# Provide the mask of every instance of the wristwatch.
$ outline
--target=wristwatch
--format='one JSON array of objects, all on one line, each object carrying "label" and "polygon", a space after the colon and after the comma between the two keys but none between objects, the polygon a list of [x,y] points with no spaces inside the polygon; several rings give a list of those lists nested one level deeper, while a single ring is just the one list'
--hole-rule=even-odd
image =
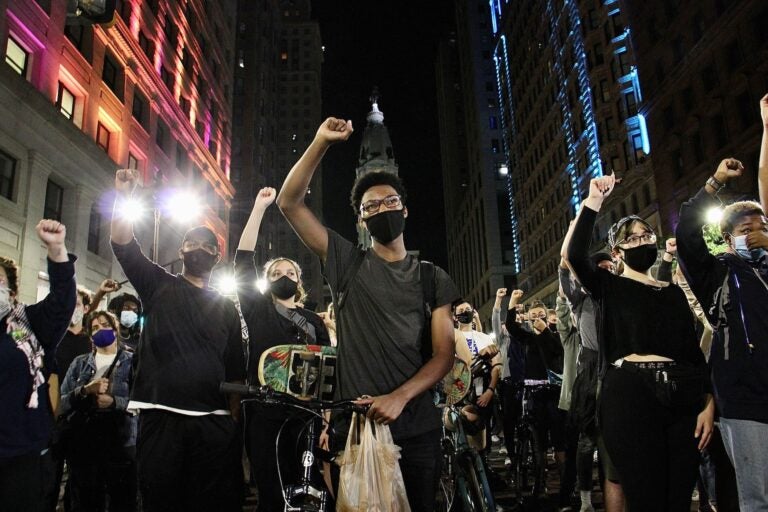
[{"label": "wristwatch", "polygon": [[725,187],[725,183],[723,183],[718,180],[713,176],[712,176],[707,179],[706,185],[708,185],[714,189],[715,193],[718,193],[721,189]]}]

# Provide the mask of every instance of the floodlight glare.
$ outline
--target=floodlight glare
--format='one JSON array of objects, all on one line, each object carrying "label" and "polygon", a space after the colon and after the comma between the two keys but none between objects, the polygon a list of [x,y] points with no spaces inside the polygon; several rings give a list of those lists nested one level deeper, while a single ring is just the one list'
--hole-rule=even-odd
[{"label": "floodlight glare", "polygon": [[135,222],[141,219],[145,212],[145,206],[138,198],[131,197],[121,201],[118,205],[118,213],[121,218],[128,221]]},{"label": "floodlight glare", "polygon": [[230,274],[222,276],[219,280],[217,288],[220,292],[225,295],[232,295],[236,294],[237,290],[237,283],[236,279],[233,275]]},{"label": "floodlight glare", "polygon": [[505,164],[501,164],[499,167],[499,175],[503,177],[508,175],[509,171],[508,166]]},{"label": "floodlight glare", "polygon": [[723,213],[722,208],[718,207],[713,207],[706,211],[706,220],[708,224],[718,224],[722,218]]},{"label": "floodlight glare", "polygon": [[256,285],[259,290],[261,293],[265,293],[268,287],[268,283],[266,279],[265,278],[261,278],[256,281]]},{"label": "floodlight glare", "polygon": [[194,220],[201,214],[201,205],[198,197],[192,193],[188,192],[178,192],[170,197],[166,205],[166,210],[168,215],[181,222],[189,222]]}]

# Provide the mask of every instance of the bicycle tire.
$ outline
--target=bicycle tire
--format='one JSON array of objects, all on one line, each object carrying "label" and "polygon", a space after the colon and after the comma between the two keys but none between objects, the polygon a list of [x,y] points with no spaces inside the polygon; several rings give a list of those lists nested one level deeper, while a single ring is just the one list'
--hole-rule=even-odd
[{"label": "bicycle tire", "polygon": [[516,493],[518,499],[522,499],[524,493],[532,488],[529,484],[530,477],[536,478],[536,467],[534,437],[530,429],[526,428],[523,432],[518,435],[515,443],[514,480],[514,485]]},{"label": "bicycle tire", "polygon": [[465,487],[465,491],[462,495],[466,512],[495,512],[495,506],[488,482],[484,475],[481,458],[475,453],[467,452],[462,455],[459,461],[461,473],[461,479]]}]

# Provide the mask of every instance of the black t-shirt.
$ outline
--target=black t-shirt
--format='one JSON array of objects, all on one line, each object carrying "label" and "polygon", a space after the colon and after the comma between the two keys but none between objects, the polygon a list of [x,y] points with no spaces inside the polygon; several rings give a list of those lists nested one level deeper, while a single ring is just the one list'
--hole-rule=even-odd
[{"label": "black t-shirt", "polygon": [[[408,254],[402,261],[387,262],[368,250],[355,276],[348,285],[344,306],[337,313],[337,330],[339,337],[337,356],[338,374],[336,394],[339,399],[352,399],[365,395],[376,396],[390,393],[414,376],[423,365],[421,350],[421,333],[424,326],[424,300],[420,277],[420,266],[417,257]],[[390,425],[393,437],[403,439],[419,435],[440,427],[439,410],[434,406],[432,394],[428,390],[407,403],[400,417]],[[323,267],[324,274],[332,290],[337,291],[341,280],[357,256],[359,248],[329,228],[327,257]],[[459,294],[454,283],[444,270],[435,266],[435,307],[443,306],[459,299]]]},{"label": "black t-shirt", "polygon": [[56,367],[59,375],[59,389],[63,383],[67,372],[71,364],[77,356],[91,352],[92,348],[92,344],[90,339],[82,330],[80,334],[74,334],[68,329],[64,336],[57,346],[55,356]]},{"label": "black t-shirt", "polygon": [[[296,344],[306,344],[305,336],[294,323],[277,311],[270,295],[261,293],[256,286],[258,275],[253,259],[255,253],[251,251],[237,250],[235,258],[235,273],[238,284],[238,297],[242,314],[248,328],[249,338],[249,351],[248,372],[251,382],[257,382],[258,362],[265,349],[279,345]],[[328,332],[321,318],[315,313],[304,308],[296,307],[295,312],[301,315],[313,326],[316,337],[312,344],[329,346],[331,344]]]},{"label": "black t-shirt", "polygon": [[210,289],[196,287],[180,275],[173,275],[148,260],[142,253],[136,239],[125,245],[112,244],[113,251],[124,272],[141,298],[145,320],[134,362],[134,383],[130,400],[197,412],[209,412],[228,409],[226,397],[218,392],[220,382],[245,380],[245,368],[239,315],[233,302]]},{"label": "black t-shirt", "polygon": [[631,354],[653,354],[671,359],[678,362],[699,365],[706,364],[695,333],[695,321],[684,293],[678,286],[652,287],[628,278],[617,276],[592,264],[588,252],[597,213],[587,207],[583,207],[576,224],[569,249],[569,260],[580,282],[593,298],[602,302],[603,333],[600,340],[604,345],[607,361],[612,362]]},{"label": "black t-shirt", "polygon": [[514,314],[508,314],[505,325],[511,337],[512,343],[521,343],[525,350],[525,366],[524,375],[525,379],[544,380],[548,378],[547,369],[559,374],[563,373],[563,363],[564,351],[558,334],[547,329],[538,334],[526,330],[516,321]]}]

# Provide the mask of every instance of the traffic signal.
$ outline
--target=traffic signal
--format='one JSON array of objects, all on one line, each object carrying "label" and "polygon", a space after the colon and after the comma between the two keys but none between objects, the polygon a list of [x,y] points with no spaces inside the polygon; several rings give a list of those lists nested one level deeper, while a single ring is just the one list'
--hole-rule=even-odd
[{"label": "traffic signal", "polygon": [[67,0],[66,25],[78,25],[109,24],[112,22],[115,15],[116,0]]}]

